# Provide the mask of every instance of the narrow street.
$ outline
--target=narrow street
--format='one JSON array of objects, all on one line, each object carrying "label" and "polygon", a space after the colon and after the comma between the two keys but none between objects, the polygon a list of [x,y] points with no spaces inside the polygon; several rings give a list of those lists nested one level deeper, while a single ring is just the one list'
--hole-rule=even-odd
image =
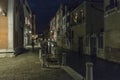
[{"label": "narrow street", "polygon": [[38,56],[38,51],[36,50],[33,52],[29,50],[17,56],[12,58],[0,58],[0,80],[73,80],[71,76],[70,76],[63,70],[59,68],[41,68],[41,66]]}]

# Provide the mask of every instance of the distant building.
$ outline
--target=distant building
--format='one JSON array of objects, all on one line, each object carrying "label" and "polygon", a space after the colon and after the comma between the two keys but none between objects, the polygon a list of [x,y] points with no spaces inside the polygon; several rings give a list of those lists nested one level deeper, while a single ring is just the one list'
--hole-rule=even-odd
[{"label": "distant building", "polygon": [[37,42],[38,34],[36,32],[36,15],[34,13],[32,16],[32,40],[34,40],[34,42],[37,46]]},{"label": "distant building", "polygon": [[57,39],[57,34],[56,21],[56,16],[54,16],[50,22],[50,34],[49,32],[51,41],[56,41]]},{"label": "distant building", "polygon": [[104,53],[105,59],[112,61],[119,62],[120,62],[120,0],[105,0],[104,3],[104,11],[105,11],[104,15],[105,13],[104,17],[105,21],[104,20],[105,26],[105,46],[104,44],[105,48],[105,55]]},{"label": "distant building", "polygon": [[14,56],[21,51],[23,51],[20,49],[23,49],[23,37],[24,21],[25,19],[23,15],[24,15],[23,5],[24,1],[25,0],[0,0],[0,57],[10,57]]},{"label": "distant building", "polygon": [[25,19],[24,32],[24,47],[31,45],[32,41],[32,12],[28,4],[27,0],[24,0],[23,9],[24,7],[24,15]]},{"label": "distant building", "polygon": [[56,14],[56,23],[57,37],[57,42],[58,46],[65,48],[67,48],[67,41],[66,38],[67,40],[66,35],[67,31],[66,33],[67,28],[66,30],[67,26],[67,5],[61,4],[59,8],[58,9],[57,13]]},{"label": "distant building", "polygon": [[56,14],[56,21],[57,35],[57,42],[58,46],[62,47],[63,45],[62,46],[63,43],[62,42],[63,38],[62,33],[63,29],[62,28],[63,23],[62,25],[63,19],[63,6],[62,3],[58,9],[57,13]]},{"label": "distant building", "polygon": [[70,48],[70,44],[68,38],[70,36],[66,35],[68,34],[67,28],[69,27],[69,22],[70,16],[68,8],[68,5],[62,4],[61,4],[58,9],[54,17],[51,19],[50,24],[50,36],[51,40],[55,41],[56,43],[57,41],[57,45],[60,47],[65,48]]}]

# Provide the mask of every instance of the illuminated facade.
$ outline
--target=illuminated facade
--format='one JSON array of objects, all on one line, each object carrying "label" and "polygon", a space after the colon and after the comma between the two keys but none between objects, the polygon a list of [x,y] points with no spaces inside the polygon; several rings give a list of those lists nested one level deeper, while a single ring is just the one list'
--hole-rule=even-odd
[{"label": "illuminated facade", "polygon": [[67,37],[66,39],[66,25],[67,27],[66,19],[67,15],[66,17],[66,11],[67,7],[64,5],[60,5],[60,6],[57,11],[55,16],[54,16],[50,22],[50,39],[53,41],[57,42],[57,45],[60,47],[64,47],[65,48],[67,46],[66,41]]},{"label": "illuminated facade", "polygon": [[57,20],[56,18],[56,23],[57,27],[56,25],[57,29],[57,45],[61,47],[63,46],[62,43],[62,38],[63,40],[62,35],[62,24],[63,12],[62,14],[63,10],[63,5],[59,5],[61,6],[58,8],[57,14],[56,12],[56,16]]},{"label": "illuminated facade", "polygon": [[23,51],[20,49],[23,49],[23,36],[24,20],[24,16],[23,5],[22,5],[24,0],[0,0],[0,57],[12,57],[14,56],[21,51]]},{"label": "illuminated facade", "polygon": [[65,5],[60,5],[60,7],[59,7],[57,12],[56,15],[56,21],[57,35],[57,44],[61,47],[66,48],[67,44],[66,43],[67,39],[66,41],[67,37],[66,39],[66,29],[67,25],[66,21],[67,15],[67,6]]},{"label": "illuminated facade", "polygon": [[53,17],[50,23],[50,37],[51,41],[55,41],[56,43],[57,38],[57,34],[56,21],[56,17]]},{"label": "illuminated facade", "polygon": [[31,45],[32,41],[32,12],[28,4],[27,0],[24,0],[24,5],[23,3],[24,9],[24,15],[25,19],[24,32],[24,47]]}]

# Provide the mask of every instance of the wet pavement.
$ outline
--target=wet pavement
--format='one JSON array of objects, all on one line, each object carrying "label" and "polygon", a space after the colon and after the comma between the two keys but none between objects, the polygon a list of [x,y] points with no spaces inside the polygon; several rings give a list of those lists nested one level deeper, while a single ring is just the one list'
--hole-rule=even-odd
[{"label": "wet pavement", "polygon": [[86,62],[92,62],[94,64],[93,67],[93,80],[120,80],[120,64],[112,62],[98,58],[97,58],[93,56],[80,55],[79,53],[68,53],[66,58],[67,58],[66,62],[68,66],[69,65],[71,67],[80,74],[84,77],[85,77],[86,71],[85,67],[86,69]]},{"label": "wet pavement", "polygon": [[42,68],[40,63],[38,55],[38,51],[30,52],[32,51],[28,51],[24,53],[12,58],[0,58],[0,80],[72,80],[74,79],[70,76],[63,70],[59,68],[60,69],[56,68]]}]

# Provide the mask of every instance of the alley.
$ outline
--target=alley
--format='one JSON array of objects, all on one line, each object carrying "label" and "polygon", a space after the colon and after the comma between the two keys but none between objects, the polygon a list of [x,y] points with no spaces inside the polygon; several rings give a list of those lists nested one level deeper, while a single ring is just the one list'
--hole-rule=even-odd
[{"label": "alley", "polygon": [[67,80],[73,80],[65,71],[61,69],[49,68],[41,68],[40,62],[38,56],[38,51],[33,51],[35,52],[29,51],[26,52],[21,54],[15,57],[11,58],[0,58],[0,80],[64,80],[62,79]]}]

